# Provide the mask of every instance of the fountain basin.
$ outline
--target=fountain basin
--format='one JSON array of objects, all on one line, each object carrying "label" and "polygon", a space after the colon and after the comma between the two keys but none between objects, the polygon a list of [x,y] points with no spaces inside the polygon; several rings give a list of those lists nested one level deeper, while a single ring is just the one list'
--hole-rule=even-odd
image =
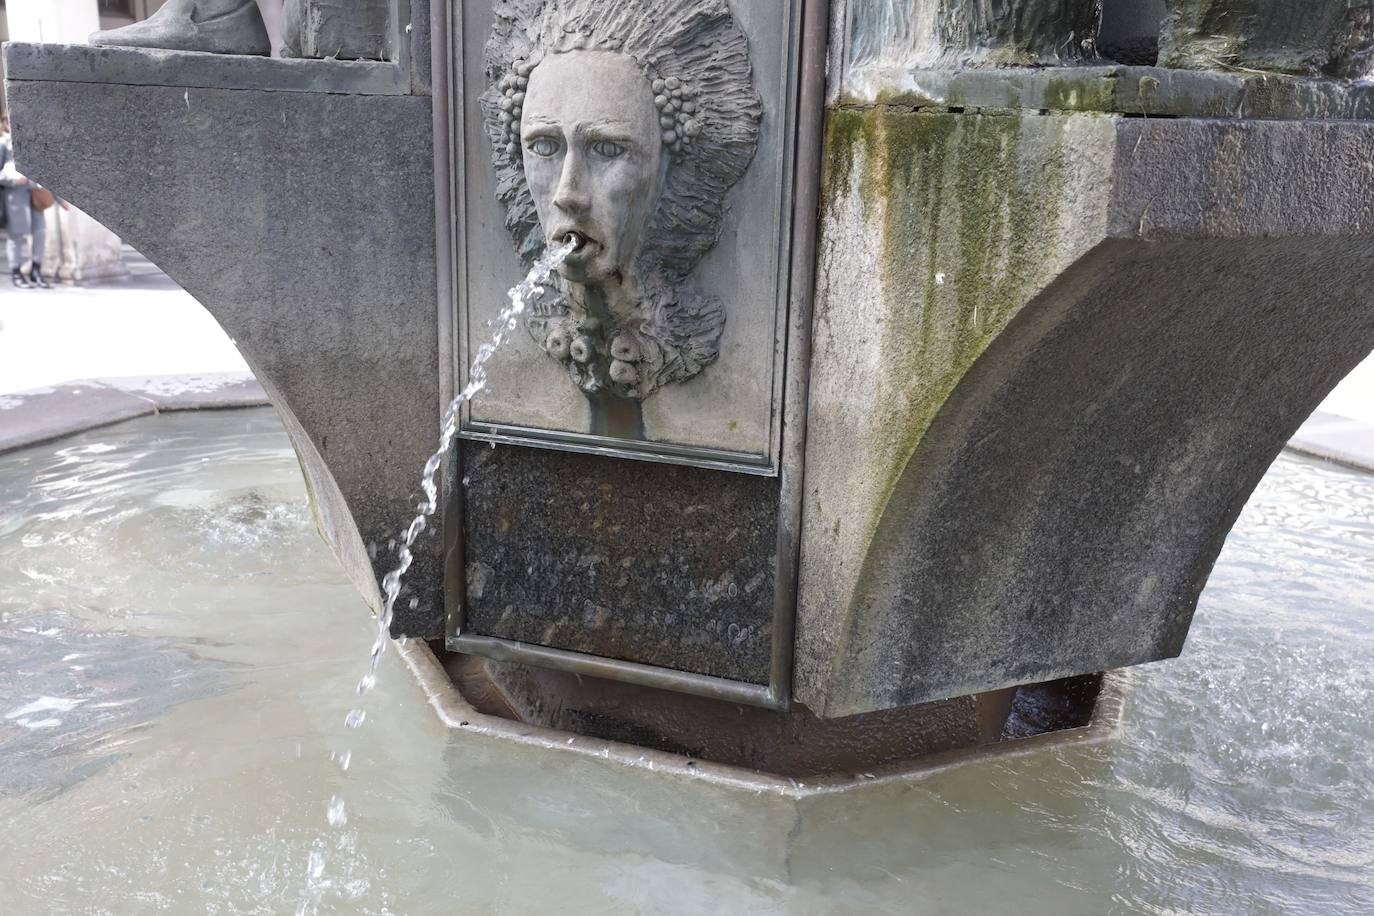
[{"label": "fountain basin", "polygon": [[[5,825],[0,880],[15,911],[77,910],[96,895],[111,910],[144,910],[153,899],[178,909],[290,912],[312,891],[304,873],[312,849],[330,852],[321,898],[335,910],[360,914],[482,912],[828,913],[908,911],[914,889],[955,912],[991,912],[1013,894],[1033,916],[1110,908],[1230,911],[1235,905],[1316,914],[1365,912],[1374,902],[1362,855],[1372,843],[1364,811],[1374,782],[1369,627],[1371,478],[1291,455],[1280,459],[1241,518],[1200,606],[1195,638],[1180,661],[1133,671],[1119,727],[1095,741],[1031,739],[1035,754],[971,756],[902,776],[877,771],[839,792],[829,780],[781,780],[469,714],[421,644],[386,653],[362,729],[342,728],[373,631],[366,609],[315,534],[296,459],[278,421],[268,410],[174,412],[130,421],[0,457],[0,754],[0,822]],[[348,824],[331,829],[324,814],[331,794],[347,801]],[[436,715],[436,703],[461,724],[451,728]]]}]

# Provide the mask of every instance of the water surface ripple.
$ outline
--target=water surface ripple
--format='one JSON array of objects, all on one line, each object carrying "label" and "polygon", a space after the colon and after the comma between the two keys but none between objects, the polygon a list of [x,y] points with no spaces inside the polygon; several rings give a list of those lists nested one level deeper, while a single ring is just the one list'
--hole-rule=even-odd
[{"label": "water surface ripple", "polygon": [[[308,853],[323,841],[330,848],[321,901],[326,912],[433,914],[967,914],[1364,914],[1374,909],[1374,477],[1294,457],[1278,460],[1245,510],[1216,567],[1182,658],[1134,671],[1120,735],[1102,744],[974,764],[917,780],[796,802],[727,789],[452,733],[441,727],[394,655],[383,657],[366,730],[340,734],[374,624],[314,532],[296,460],[273,413],[258,409],[151,417],[0,457],[0,913],[281,913],[304,900]],[[325,799],[347,799],[347,824],[329,827]],[[329,756],[352,752],[347,771]]]}]

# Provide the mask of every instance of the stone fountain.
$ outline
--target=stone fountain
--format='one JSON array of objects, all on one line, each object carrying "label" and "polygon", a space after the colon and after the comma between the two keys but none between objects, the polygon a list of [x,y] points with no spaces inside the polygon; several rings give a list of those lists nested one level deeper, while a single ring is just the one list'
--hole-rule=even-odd
[{"label": "stone fountain", "polygon": [[642,760],[628,745],[791,777],[845,779],[969,749],[1004,749],[1030,734],[1103,723],[1103,673],[1177,656],[1221,542],[1269,462],[1331,387],[1374,347],[1374,86],[1358,81],[1374,42],[1369,5],[1336,0],[1116,0],[672,0],[369,1],[366,30],[323,0],[288,5],[295,58],[120,46],[9,45],[5,54],[17,156],[24,171],[100,219],[165,269],[221,321],[270,394],[299,452],[322,534],[374,608],[443,414],[513,283],[548,245],[577,247],[489,367],[491,385],[462,410],[459,441],[444,467],[443,514],[406,581],[392,631],[452,722],[561,746],[563,732]]}]

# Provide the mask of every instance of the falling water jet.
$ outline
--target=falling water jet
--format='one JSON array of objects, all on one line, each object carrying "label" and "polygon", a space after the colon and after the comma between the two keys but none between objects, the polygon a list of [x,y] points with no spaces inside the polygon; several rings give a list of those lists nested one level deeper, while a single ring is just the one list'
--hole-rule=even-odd
[{"label": "falling water jet", "polygon": [[395,603],[399,595],[403,578],[413,562],[412,548],[415,541],[426,528],[428,517],[437,510],[438,498],[436,474],[457,433],[460,408],[486,387],[488,380],[485,365],[517,325],[517,321],[534,299],[543,294],[546,284],[557,268],[580,245],[580,238],[568,238],[563,245],[542,255],[531,268],[525,278],[508,292],[508,302],[493,322],[496,329],[491,339],[480,347],[470,367],[468,383],[449,404],[444,416],[439,446],[425,464],[420,485],[426,498],[417,506],[418,513],[406,529],[398,551],[400,559],[397,566],[383,578],[384,606],[378,617],[378,625],[367,672],[358,684],[358,693],[361,697],[372,689],[379,660],[388,642]]},{"label": "falling water jet", "polygon": [[[385,601],[377,619],[377,629],[366,672],[357,684],[356,693],[361,698],[374,688],[380,659],[390,639],[390,628],[403,579],[413,562],[412,545],[426,529],[428,517],[438,509],[437,473],[457,434],[460,408],[485,388],[488,380],[485,365],[517,326],[518,319],[535,299],[542,295],[555,270],[582,242],[582,238],[571,232],[559,248],[547,251],[535,263],[522,281],[508,291],[508,303],[493,321],[495,329],[490,340],[480,347],[470,367],[468,383],[452,400],[445,411],[438,447],[425,463],[420,485],[425,497],[417,506],[417,514],[407,527],[397,547],[399,558],[397,566],[383,577],[382,585]],[[313,899],[306,901],[297,912],[304,913],[317,903],[327,856],[318,848],[312,851],[308,871]],[[348,822],[344,800],[335,794],[326,805],[326,818],[331,826],[338,827]],[[357,729],[365,722],[366,712],[359,707],[349,711],[344,721],[345,728]],[[341,758],[341,769],[347,771],[352,752],[345,750]]]}]

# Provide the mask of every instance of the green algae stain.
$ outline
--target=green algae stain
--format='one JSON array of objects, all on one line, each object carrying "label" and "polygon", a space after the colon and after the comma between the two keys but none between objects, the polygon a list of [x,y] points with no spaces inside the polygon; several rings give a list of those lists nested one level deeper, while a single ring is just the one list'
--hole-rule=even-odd
[{"label": "green algae stain", "polygon": [[[881,108],[831,112],[827,127],[825,207],[834,208],[857,188],[863,199],[861,222],[846,211],[834,245],[861,234],[882,238],[878,263],[859,263],[836,252],[835,269],[877,272],[881,295],[875,303],[830,302],[825,308],[875,311],[868,323],[879,336],[875,369],[863,373],[873,411],[863,420],[866,472],[881,479],[863,519],[856,519],[858,543],[867,545],[852,587],[874,575],[868,565],[884,552],[876,542],[898,486],[936,417],[967,372],[1012,318],[1056,273],[1069,148],[1065,126],[1073,119],[1008,112],[973,114],[932,113]],[[835,635],[835,664],[841,664],[861,610],[862,588],[853,587]],[[838,539],[841,525],[836,518],[831,536]]]},{"label": "green algae stain", "polygon": [[[862,167],[874,180],[861,183],[883,195],[881,280],[884,291],[882,372],[875,398],[895,421],[882,426],[879,449],[889,470],[876,516],[871,520],[874,531],[906,466],[928,428],[959,381],[1016,312],[1048,278],[1053,265],[1063,191],[1065,146],[1062,120],[1012,114],[970,116],[888,112],[867,114],[878,122],[865,132],[870,139]],[[1029,126],[1035,132],[1035,145],[1028,151],[1023,139]]]},{"label": "green algae stain", "polygon": [[823,165],[822,186],[824,190],[823,205],[832,206],[843,198],[851,181],[864,130],[865,111],[860,109],[836,109],[828,112],[825,125],[825,155]]},{"label": "green algae stain", "polygon": [[[827,210],[848,198],[849,190],[857,166],[873,150],[880,146],[881,114],[877,109],[838,109],[828,112],[825,129],[825,156],[822,175],[823,205]],[[871,170],[864,168],[860,173],[860,197],[866,216],[871,212],[872,206],[883,198],[883,190]]]},{"label": "green algae stain", "polygon": [[1064,111],[1109,112],[1116,110],[1117,83],[1115,78],[1091,77],[1075,78],[1052,78],[1046,82],[1043,100],[1043,108]]}]

